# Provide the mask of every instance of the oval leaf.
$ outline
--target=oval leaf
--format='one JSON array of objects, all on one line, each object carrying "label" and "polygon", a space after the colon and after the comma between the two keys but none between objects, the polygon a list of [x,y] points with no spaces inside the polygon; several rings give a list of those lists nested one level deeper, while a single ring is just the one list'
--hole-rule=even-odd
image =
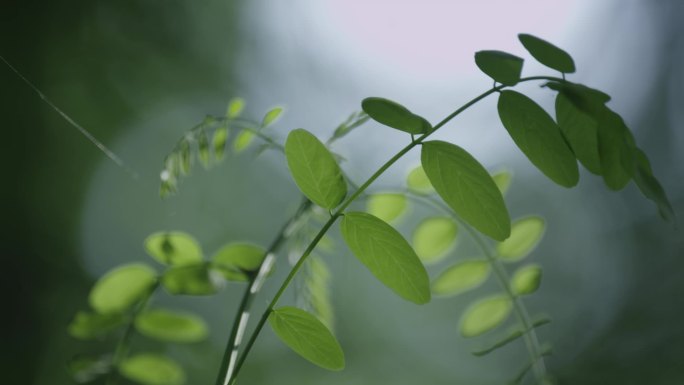
[{"label": "oval leaf", "polygon": [[266,254],[266,250],[260,246],[247,243],[233,243],[225,246],[218,251],[212,258],[213,267],[218,269],[223,274],[226,279],[234,281],[249,281],[249,273],[256,272],[259,268]]},{"label": "oval leaf", "polygon": [[506,261],[511,262],[519,261],[531,253],[543,236],[545,227],[545,221],[540,217],[532,216],[517,220],[513,223],[510,237],[497,245],[497,251],[500,258]]},{"label": "oval leaf", "polygon": [[431,217],[420,222],[413,233],[413,246],[416,253],[420,259],[427,263],[433,263],[442,260],[454,246],[456,242],[457,230],[457,225],[452,219],[444,217]]},{"label": "oval leaf", "polygon": [[321,367],[330,370],[340,370],[344,368],[345,364],[344,354],[338,342],[325,325],[314,316],[300,309],[293,307],[283,307],[272,311],[268,318],[269,324],[277,336],[289,347],[304,358]]},{"label": "oval leaf", "polygon": [[597,126],[596,121],[573,104],[564,93],[558,93],[555,104],[556,119],[561,130],[577,158],[587,170],[600,176],[601,172],[598,148]]},{"label": "oval leaf", "polygon": [[136,317],[135,322],[136,330],[142,334],[148,337],[163,341],[174,342],[197,342],[206,338],[208,334],[208,329],[204,321],[199,317],[193,314],[174,312],[168,310],[158,309],[145,311]]},{"label": "oval leaf", "polygon": [[229,135],[228,128],[224,126],[217,128],[213,135],[212,144],[214,156],[216,160],[220,160],[224,157],[226,144]]},{"label": "oval leaf", "polygon": [[102,314],[79,311],[69,325],[68,330],[69,334],[74,338],[86,340],[97,338],[112,332],[123,326],[126,320],[122,314]]},{"label": "oval leaf", "polygon": [[669,200],[665,191],[655,176],[653,175],[649,160],[646,155],[642,150],[635,148],[634,153],[636,168],[634,178],[636,184],[644,196],[655,203],[658,207],[659,213],[664,220],[671,221],[675,219],[675,215],[674,210]]},{"label": "oval leaf", "polygon": [[421,194],[429,194],[435,191],[421,164],[412,169],[407,176],[406,182],[409,189],[414,192]]},{"label": "oval leaf", "polygon": [[393,223],[399,219],[406,211],[408,206],[408,200],[405,195],[398,193],[381,193],[370,195],[367,201],[366,211],[370,214],[377,217],[386,222]]},{"label": "oval leaf", "polygon": [[144,264],[129,264],[117,268],[107,273],[98,280],[92,289],[89,295],[89,303],[92,308],[99,313],[104,314],[121,313],[129,308],[145,295],[155,283],[157,279],[155,270]]},{"label": "oval leaf", "polygon": [[511,280],[511,289],[515,295],[526,295],[534,293],[540,286],[542,275],[542,268],[538,265],[535,264],[531,265],[523,266],[514,273]]},{"label": "oval leaf", "polygon": [[528,52],[538,61],[542,64],[548,67],[564,73],[571,73],[575,72],[575,65],[572,58],[567,52],[546,41],[534,36],[527,34],[519,34],[518,36],[520,41]]},{"label": "oval leaf", "polygon": [[632,178],[634,174],[635,163],[633,146],[630,145],[631,140],[631,135],[622,118],[616,113],[605,107],[598,121],[598,147],[601,170],[605,184],[612,190],[620,190],[626,186]]},{"label": "oval leaf", "polygon": [[423,118],[414,114],[402,105],[390,100],[378,97],[370,97],[362,100],[362,110],[366,113],[374,120],[381,124],[412,134],[420,134],[431,131],[432,126]]},{"label": "oval leaf", "polygon": [[147,353],[142,353],[128,358],[120,364],[119,369],[121,375],[135,382],[145,385],[182,385],[185,381],[185,375],[183,369],[174,361],[162,355]]},{"label": "oval leaf", "polygon": [[161,283],[170,294],[179,295],[210,295],[218,292],[219,281],[213,276],[207,265],[203,264],[193,265],[173,267],[167,270],[161,278]]},{"label": "oval leaf", "polygon": [[479,69],[489,76],[495,81],[508,86],[513,86],[519,82],[523,64],[523,59],[514,55],[505,52],[493,50],[480,51],[475,53],[475,62]]},{"label": "oval leaf", "polygon": [[565,187],[571,187],[576,185],[579,179],[578,166],[574,155],[563,138],[559,127],[547,113],[537,104],[525,95],[510,90],[501,92],[498,102],[498,113],[504,126],[516,144],[532,163],[549,178],[558,184]]},{"label": "oval leaf", "polygon": [[200,247],[196,240],[187,233],[179,232],[158,232],[147,237],[144,243],[145,249],[149,255],[162,264],[178,266],[192,264],[196,264],[202,261],[202,252]]},{"label": "oval leaf", "polygon": [[235,97],[230,100],[227,107],[226,115],[229,119],[233,119],[239,117],[245,106],[245,100],[239,97]]},{"label": "oval leaf", "polygon": [[376,278],[404,299],[420,304],[429,302],[430,298],[429,280],[426,270],[409,244],[394,228],[381,220],[367,213],[345,213],[341,225],[342,236],[354,255],[367,267]]},{"label": "oval leaf", "polygon": [[504,197],[510,186],[512,179],[512,175],[510,171],[501,171],[494,174],[492,174],[492,178],[497,187],[501,193]]},{"label": "oval leaf", "polygon": [[324,145],[314,135],[303,129],[297,129],[290,132],[285,145],[285,153],[290,171],[297,185],[304,195],[319,206],[328,209],[333,209],[343,200],[347,192],[347,186],[340,168],[332,155]]},{"label": "oval leaf", "polygon": [[422,165],[430,181],[439,195],[461,218],[476,229],[496,240],[506,239],[510,233],[510,218],[501,193],[484,167],[465,150],[455,145],[440,141],[423,142],[421,158]]},{"label": "oval leaf", "polygon": [[264,117],[262,121],[262,127],[266,127],[272,124],[279,118],[283,111],[283,107],[275,107],[267,112]]},{"label": "oval leaf", "polygon": [[236,153],[240,153],[244,151],[253,141],[256,135],[251,131],[245,129],[238,134],[233,142],[233,148]]},{"label": "oval leaf", "polygon": [[432,284],[432,292],[438,295],[449,296],[459,294],[475,288],[481,285],[489,277],[490,271],[490,265],[486,260],[466,260],[449,267],[439,274]]},{"label": "oval leaf", "polygon": [[512,305],[509,299],[503,296],[495,296],[477,302],[469,307],[465,312],[462,318],[460,328],[461,334],[465,337],[474,337],[485,333],[497,327],[507,319],[512,309]]}]

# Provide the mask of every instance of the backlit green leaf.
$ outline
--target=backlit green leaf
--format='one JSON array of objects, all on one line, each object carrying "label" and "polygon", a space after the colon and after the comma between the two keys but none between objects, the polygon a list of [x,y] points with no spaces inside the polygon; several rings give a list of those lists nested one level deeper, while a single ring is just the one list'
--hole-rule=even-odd
[{"label": "backlit green leaf", "polygon": [[527,265],[520,268],[514,273],[511,279],[511,288],[514,294],[519,295],[526,295],[534,293],[540,286],[542,275],[542,270],[540,266],[535,264]]},{"label": "backlit green leaf", "polygon": [[189,234],[182,232],[158,232],[147,237],[144,243],[145,249],[149,255],[159,262],[164,264],[178,266],[183,265],[196,264],[202,261],[202,252],[200,247],[196,240]]},{"label": "backlit green leaf", "polygon": [[556,119],[561,130],[571,147],[576,157],[586,169],[595,174],[600,175],[601,171],[598,148],[598,136],[597,132],[596,121],[573,104],[564,93],[558,93],[555,104],[556,115]]},{"label": "backlit green leaf", "polygon": [[452,219],[445,217],[431,217],[420,222],[413,233],[413,246],[416,253],[421,260],[427,263],[433,263],[442,260],[454,246],[456,242],[457,230],[457,225]]},{"label": "backlit green leaf", "polygon": [[68,327],[68,331],[71,336],[78,339],[88,340],[100,337],[118,329],[125,323],[125,317],[120,314],[102,314],[79,311],[71,322]]},{"label": "backlit green leaf", "polygon": [[355,212],[345,214],[341,224],[341,231],[344,239],[354,255],[367,267],[376,278],[403,298],[418,304],[427,303],[430,299],[429,279],[426,270],[409,244],[394,228],[381,220],[367,213]]},{"label": "backlit green leaf", "polygon": [[144,264],[135,263],[121,266],[110,271],[100,278],[96,283],[92,289],[89,296],[89,303],[92,308],[99,313],[104,314],[121,313],[128,309],[144,296],[151,288],[155,283],[157,279],[155,270]]},{"label": "backlit green leaf", "polygon": [[141,353],[125,359],[119,366],[119,373],[128,379],[143,385],[182,385],[185,381],[185,375],[183,370],[178,363],[162,355],[150,353]]},{"label": "backlit green leaf", "polygon": [[283,307],[272,311],[268,318],[269,324],[277,336],[289,347],[304,358],[321,367],[330,370],[340,370],[344,368],[345,364],[344,354],[338,342],[329,330],[314,316],[300,309],[293,307]]},{"label": "backlit green leaf", "polygon": [[503,196],[506,194],[510,186],[512,179],[512,175],[510,171],[502,171],[492,174],[492,178],[497,187]]},{"label": "backlit green leaf", "polygon": [[408,206],[408,200],[405,195],[397,193],[380,193],[370,195],[367,201],[366,209],[368,213],[375,216],[388,223],[393,223],[399,219],[406,211]]},{"label": "backlit green leaf", "polygon": [[339,166],[330,152],[314,135],[303,129],[297,129],[290,132],[285,145],[285,152],[289,168],[296,184],[305,196],[318,205],[327,209],[333,209],[343,200],[347,192],[347,186]]},{"label": "backlit green leaf", "polygon": [[408,188],[412,191],[421,194],[429,194],[435,191],[421,164],[412,169],[407,176],[407,180],[406,180]]},{"label": "backlit green leaf", "polygon": [[210,152],[208,136],[203,129],[198,135],[198,157],[203,166],[203,167],[207,168],[210,163]]},{"label": "backlit green leaf", "polygon": [[233,143],[233,148],[236,153],[240,153],[244,151],[253,141],[256,135],[251,131],[245,129],[240,132],[236,137]]},{"label": "backlit green leaf", "polygon": [[548,67],[564,73],[571,73],[575,72],[575,65],[573,59],[567,52],[546,41],[534,36],[527,34],[519,34],[518,36],[520,41],[528,52],[538,61],[542,64]]},{"label": "backlit green leaf", "polygon": [[200,264],[196,265],[192,265],[173,267],[166,270],[161,279],[162,284],[170,294],[179,295],[211,295],[218,291],[220,281],[212,275],[211,271],[206,264]]},{"label": "backlit green leaf", "polygon": [[227,127],[223,126],[216,129],[212,140],[212,144],[215,160],[221,160],[225,153],[225,148],[227,140],[229,135]]},{"label": "backlit green leaf", "polygon": [[135,326],[137,331],[148,337],[163,341],[174,342],[197,342],[206,338],[208,334],[208,330],[204,321],[199,317],[195,315],[187,313],[183,313],[160,309],[146,310],[135,318]]},{"label": "backlit green leaf", "polygon": [[267,112],[264,116],[263,120],[262,121],[262,127],[266,127],[271,125],[272,124],[279,118],[283,111],[283,107],[275,107]]},{"label": "backlit green leaf", "polygon": [[503,296],[494,296],[477,302],[470,306],[465,312],[462,318],[460,328],[461,334],[465,337],[474,337],[485,333],[497,327],[507,319],[512,309],[512,305],[509,299]]},{"label": "backlit green leaf", "polygon": [[260,246],[247,243],[231,243],[223,247],[212,257],[213,267],[220,271],[224,275],[226,279],[234,281],[248,281],[250,273],[256,272],[259,268],[265,256],[266,250]]},{"label": "backlit green leaf", "polygon": [[178,153],[180,164],[180,170],[183,175],[189,174],[192,167],[193,158],[191,149],[189,141],[185,139],[180,142]]},{"label": "backlit green leaf", "polygon": [[523,59],[514,55],[505,52],[493,50],[480,51],[475,53],[475,61],[478,68],[497,82],[509,86],[513,86],[519,82],[523,64]]},{"label": "backlit green leaf", "polygon": [[432,185],[445,202],[465,221],[479,231],[497,240],[502,240],[508,237],[510,233],[510,218],[501,193],[485,168],[474,158],[462,148],[452,144],[440,141],[423,142],[421,158],[422,165]]},{"label": "backlit green leaf", "polygon": [[244,99],[237,97],[230,99],[226,112],[226,117],[233,119],[239,117],[245,107],[245,103]]},{"label": "backlit green leaf", "polygon": [[420,134],[428,132],[432,129],[431,125],[423,118],[413,113],[403,106],[393,101],[378,97],[370,97],[362,100],[362,109],[374,120],[384,125],[412,134]]},{"label": "backlit green leaf", "polygon": [[478,287],[489,277],[490,271],[490,264],[484,260],[475,259],[473,260],[466,260],[455,264],[442,271],[432,283],[432,292],[438,295],[447,296],[456,295]]},{"label": "backlit green leaf", "polygon": [[576,185],[579,179],[578,166],[574,155],[563,138],[559,127],[547,113],[531,99],[520,93],[508,90],[501,92],[498,102],[498,110],[501,121],[516,144],[534,165],[548,177],[559,185],[566,187],[571,187]]},{"label": "backlit green leaf", "polygon": [[598,147],[601,170],[605,184],[612,190],[620,190],[628,184],[634,174],[635,163],[633,147],[629,144],[632,140],[631,135],[623,120],[617,113],[605,108],[598,121]]},{"label": "backlit green leaf", "polygon": [[497,245],[497,251],[500,258],[506,261],[512,262],[521,260],[531,253],[541,239],[543,235],[545,227],[545,222],[541,217],[533,216],[529,216],[515,221],[512,225],[511,234],[509,238]]},{"label": "backlit green leaf", "polygon": [[672,206],[663,188],[652,172],[650,162],[645,154],[642,150],[635,148],[634,153],[636,168],[634,180],[640,190],[645,197],[653,201],[657,206],[660,214],[663,219],[670,221],[675,219],[675,214]]}]

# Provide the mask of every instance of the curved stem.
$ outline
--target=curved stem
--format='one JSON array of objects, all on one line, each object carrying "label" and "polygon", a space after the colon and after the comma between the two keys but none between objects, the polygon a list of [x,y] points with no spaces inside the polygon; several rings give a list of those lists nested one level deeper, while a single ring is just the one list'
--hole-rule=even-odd
[{"label": "curved stem", "polygon": [[[500,85],[492,88],[472,99],[450,114],[434,126],[432,130],[422,135],[403,148],[385,163],[374,173],[351,195],[338,207],[307,247],[302,255],[293,267],[264,312],[250,338],[247,343],[243,352],[238,359],[231,384],[234,383],[237,376],[256,339],[260,333],[274,307],[305,261],[317,245],[320,240],[327,232],[334,223],[342,214],[345,209],[353,202],[380,176],[390,167],[412,149],[422,143],[430,136],[454,118],[481,100],[492,94],[509,87],[505,85]],[[563,82],[564,80],[560,78],[547,76],[535,76],[520,79],[519,83],[540,80],[558,81]]]}]

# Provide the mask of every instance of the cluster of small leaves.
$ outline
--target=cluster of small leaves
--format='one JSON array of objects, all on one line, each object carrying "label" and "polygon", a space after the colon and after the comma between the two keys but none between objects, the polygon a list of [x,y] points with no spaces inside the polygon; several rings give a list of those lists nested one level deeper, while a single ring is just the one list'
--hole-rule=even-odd
[{"label": "cluster of small leaves", "polygon": [[225,115],[221,117],[208,116],[200,123],[187,132],[176,144],[172,150],[164,159],[164,166],[160,174],[160,195],[164,197],[177,191],[179,178],[189,174],[197,159],[207,169],[214,163],[220,163],[224,158],[232,131],[236,133],[232,143],[232,149],[235,154],[242,152],[250,146],[257,137],[264,141],[258,152],[278,146],[269,136],[264,134],[262,130],[270,126],[279,118],[283,111],[282,107],[275,107],[267,112],[260,122],[240,118],[246,104],[242,98],[233,98],[228,105]]},{"label": "cluster of small leaves", "polygon": [[138,352],[129,356],[127,352],[131,332],[136,331],[139,335],[164,343],[194,343],[204,340],[208,334],[206,323],[196,314],[152,306],[148,303],[157,287],[163,287],[169,294],[199,296],[212,295],[225,285],[225,281],[243,282],[256,273],[265,255],[264,248],[248,243],[229,243],[218,250],[209,260],[205,260],[201,247],[193,237],[183,232],[161,232],[150,235],[145,241],[144,246],[148,255],[165,267],[160,274],[155,268],[143,263],[126,264],[113,269],[101,277],[94,285],[89,296],[90,311],[78,312],[68,328],[70,335],[81,340],[102,340],[111,335],[119,336],[115,353],[91,357],[78,357],[70,365],[74,378],[80,382],[89,382],[104,374],[119,375],[143,385],[179,385],[185,382],[185,373],[178,363],[165,355],[153,352]]}]

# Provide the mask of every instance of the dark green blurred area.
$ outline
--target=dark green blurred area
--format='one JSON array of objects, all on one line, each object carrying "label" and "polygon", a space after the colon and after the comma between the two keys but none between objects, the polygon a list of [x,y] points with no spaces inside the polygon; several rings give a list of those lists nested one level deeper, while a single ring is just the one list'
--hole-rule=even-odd
[{"label": "dark green blurred area", "polygon": [[[146,142],[114,150],[141,176],[136,180],[115,165],[58,115],[4,65],[0,65],[0,93],[4,129],[2,159],[7,174],[3,185],[2,272],[2,384],[71,384],[64,364],[75,354],[106,349],[106,345],[87,344],[69,339],[65,328],[77,310],[85,308],[87,294],[97,274],[121,262],[143,260],[142,240],[148,233],[164,228],[182,228],[195,234],[210,251],[226,241],[225,235],[267,243],[297,202],[297,195],[278,157],[244,157],[183,182],[188,194],[161,204],[156,196],[157,174],[164,155],[183,131],[202,119],[204,113],[221,113],[228,98],[246,92],[241,75],[234,72],[231,53],[240,46],[249,51],[258,31],[238,27],[244,4],[234,1],[108,2],[104,1],[56,2],[7,0],[0,5],[0,52],[59,106],[107,146],[123,137],[130,141],[139,129]],[[588,182],[577,191],[555,191],[545,182],[523,176],[513,184],[511,198],[515,216],[541,211],[555,226],[539,251],[554,257],[537,260],[552,273],[573,264],[574,251],[596,250],[592,258],[605,258],[594,265],[577,263],[574,282],[562,275],[529,305],[550,312],[597,299],[583,318],[582,306],[566,311],[576,318],[560,316],[559,324],[542,333],[556,346],[548,364],[560,384],[684,384],[684,306],[680,298],[684,291],[684,239],[681,228],[661,222],[652,206],[632,186],[621,193],[610,193],[597,181]],[[429,305],[428,316],[383,294],[367,294],[364,289],[383,291],[373,282],[355,287],[352,277],[360,268],[335,261],[339,332],[349,358],[349,368],[343,373],[324,373],[299,359],[265,333],[245,368],[243,383],[370,383],[489,384],[514,373],[524,352],[518,345],[497,358],[478,359],[466,354],[473,344],[456,337],[456,327],[444,330],[430,324],[431,316],[442,316],[455,325],[463,305],[449,306],[447,301]],[[677,15],[684,15],[684,7],[677,0],[645,2],[641,6],[653,12],[663,48],[652,87],[645,91],[643,113],[632,127],[641,146],[648,152],[681,220],[683,203],[682,130],[682,65],[684,61],[684,30]],[[218,330],[211,341],[197,345],[164,348],[186,365],[192,384],[212,383],[236,300],[229,294],[196,301],[195,310],[208,312]],[[117,255],[117,261],[87,254],[86,242],[110,244],[113,255],[120,250],[139,250],[135,255]],[[385,309],[400,308],[401,314],[416,314],[407,319],[377,319],[370,316],[379,300]],[[574,213],[572,206],[596,213],[590,225]],[[110,227],[84,228],[85,224],[97,224],[100,214],[102,221],[118,218]],[[281,100],[257,100],[253,115],[263,112],[261,108]],[[111,185],[100,182],[112,176],[122,189],[106,191]],[[88,198],[97,176],[100,199]],[[161,300],[181,308],[194,301]],[[609,257],[601,253],[618,248],[620,255]],[[173,111],[179,103],[191,106],[187,111]],[[100,212],[91,208],[94,203],[108,203]],[[603,325],[597,329],[591,316],[601,317]],[[331,127],[350,110],[330,119]],[[591,229],[599,229],[591,238],[583,238]],[[293,122],[306,113],[293,111]],[[389,332],[407,333],[394,339]]]}]

